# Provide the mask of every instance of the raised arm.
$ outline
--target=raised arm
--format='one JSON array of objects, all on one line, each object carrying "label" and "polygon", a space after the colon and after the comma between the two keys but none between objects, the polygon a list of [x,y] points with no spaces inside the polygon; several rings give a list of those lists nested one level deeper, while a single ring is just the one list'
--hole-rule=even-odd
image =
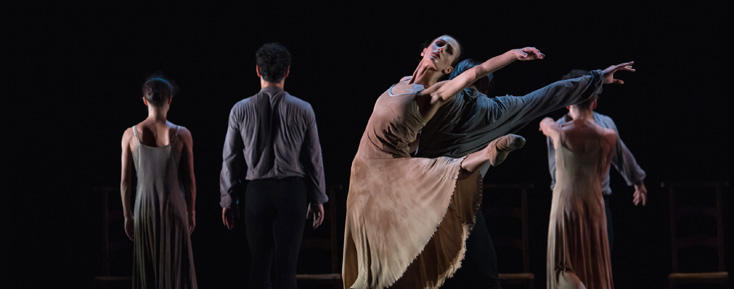
[{"label": "raised arm", "polygon": [[615,65],[612,65],[602,71],[604,79],[604,84],[624,84],[624,80],[614,78],[614,73],[618,71],[628,71],[632,72],[637,71],[631,66],[634,64],[634,60],[629,62],[627,62]]},{"label": "raised arm", "polygon": [[433,86],[425,90],[425,94],[431,94],[431,105],[437,103],[442,104],[452,99],[457,93],[471,85],[478,79],[496,71],[517,60],[526,61],[538,59],[543,59],[545,55],[537,49],[533,47],[527,47],[520,49],[512,49],[500,55],[493,57],[479,65],[467,70],[451,80]]},{"label": "raised arm", "polygon": [[[600,93],[602,84],[623,84],[624,82],[620,79],[615,78],[614,74],[619,71],[626,71],[633,72],[636,70],[631,66],[635,63],[631,61],[609,66],[603,70],[592,70],[587,75],[575,78],[557,81],[542,88],[520,97],[504,96],[495,98],[506,110],[502,117],[507,118],[519,127],[536,118],[561,108],[581,102],[591,97]],[[501,123],[507,123],[510,121],[502,121]]]},{"label": "raised arm", "polygon": [[553,120],[553,119],[549,117],[546,117],[540,121],[539,129],[543,134],[552,139],[555,150],[556,149],[555,145],[560,133],[560,125],[554,121]]},{"label": "raised arm", "polygon": [[474,67],[463,72],[459,75],[451,80],[439,82],[421,91],[416,97],[418,100],[422,116],[427,121],[434,115],[440,106],[453,99],[456,94],[468,87],[478,79],[498,70],[507,65],[517,60],[527,61],[528,60],[543,59],[545,55],[537,49],[533,47],[527,47],[520,49],[513,49],[492,58]]}]

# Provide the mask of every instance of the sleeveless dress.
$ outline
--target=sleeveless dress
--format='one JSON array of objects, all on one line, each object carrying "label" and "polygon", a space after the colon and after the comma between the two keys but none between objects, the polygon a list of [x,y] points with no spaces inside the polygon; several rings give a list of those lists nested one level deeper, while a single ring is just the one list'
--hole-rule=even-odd
[{"label": "sleeveless dress", "polygon": [[193,254],[188,228],[187,207],[184,194],[183,184],[179,178],[179,164],[182,153],[174,148],[179,127],[175,131],[170,144],[159,147],[148,146],[141,143],[136,127],[132,127],[139,144],[132,153],[137,176],[137,189],[134,210],[134,237],[133,288],[159,289],[164,288],[197,288]]},{"label": "sleeveless dress", "polygon": [[[548,235],[547,260],[547,288],[578,288],[581,282],[589,289],[613,288],[611,265],[606,225],[606,218],[601,188],[601,182],[605,168],[600,144],[593,149],[586,152],[574,152],[562,145],[563,130],[562,129],[556,142],[556,182],[553,192]],[[602,137],[598,135],[599,144]]]},{"label": "sleeveless dress", "polygon": [[406,77],[381,95],[376,102],[352,164],[345,225],[345,236],[342,275],[345,288],[437,288],[459,268],[465,252],[465,242],[474,224],[476,212],[480,206],[482,180],[479,172],[462,180],[457,180],[463,158],[410,158],[409,146],[425,123],[421,119],[415,95],[423,89],[422,85],[409,84]]}]

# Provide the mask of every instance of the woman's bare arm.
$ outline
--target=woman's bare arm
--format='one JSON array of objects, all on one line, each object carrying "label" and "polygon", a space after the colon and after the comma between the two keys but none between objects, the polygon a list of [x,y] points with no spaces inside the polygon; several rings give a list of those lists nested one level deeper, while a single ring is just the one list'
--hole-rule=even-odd
[{"label": "woman's bare arm", "polygon": [[512,49],[500,55],[493,57],[479,65],[469,69],[440,87],[436,91],[431,93],[432,103],[440,102],[443,103],[449,101],[455,95],[464,89],[468,87],[477,80],[506,66],[517,60],[525,61],[530,60],[541,59],[545,57],[539,50],[533,47],[526,47],[521,49]]},{"label": "woman's bare arm", "polygon": [[522,60],[524,61],[544,58],[544,54],[534,47],[527,47],[520,49],[513,49],[492,58],[479,65],[465,71],[458,76],[450,80],[439,82],[423,90],[418,96],[420,98],[431,96],[423,103],[428,105],[421,105],[424,118],[429,119],[437,111],[439,107],[452,99],[459,92],[468,87],[478,79],[498,70],[507,65],[517,60]]},{"label": "woman's bare arm", "polygon": [[180,134],[179,134],[183,142],[182,155],[182,167],[183,173],[182,173],[184,184],[185,196],[187,207],[189,226],[189,234],[193,233],[196,223],[195,217],[196,187],[196,182],[194,170],[193,141],[191,133],[188,129],[182,127]]},{"label": "woman's bare arm", "polygon": [[555,141],[558,139],[560,132],[560,125],[551,118],[550,117],[546,117],[540,121],[539,130],[545,135],[553,140],[552,142],[554,146],[554,148],[558,149],[559,148],[555,147],[557,142]]},{"label": "woman's bare arm", "polygon": [[133,173],[132,169],[133,167],[133,163],[131,147],[131,142],[134,136],[132,128],[128,128],[123,134],[121,144],[122,149],[121,162],[121,177],[120,188],[123,212],[124,220],[124,228],[126,234],[130,240],[134,240],[133,229],[132,193],[131,185]]}]

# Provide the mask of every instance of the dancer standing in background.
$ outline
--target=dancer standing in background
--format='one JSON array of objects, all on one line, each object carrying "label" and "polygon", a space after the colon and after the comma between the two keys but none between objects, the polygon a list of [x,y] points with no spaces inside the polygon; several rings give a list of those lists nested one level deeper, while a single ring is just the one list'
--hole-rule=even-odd
[{"label": "dancer standing in background", "polygon": [[[143,101],[148,108],[148,118],[125,131],[122,138],[122,160],[121,193],[126,234],[134,243],[134,251],[132,279],[134,288],[160,289],[165,288],[197,288],[197,284],[190,236],[195,226],[195,210],[196,188],[193,159],[193,142],[191,132],[184,127],[174,124],[166,119],[176,88],[171,81],[161,76],[152,76],[143,84]],[[134,208],[132,204],[131,185],[133,177],[133,163],[137,178],[137,189]]]},{"label": "dancer standing in background", "polygon": [[[576,117],[571,122],[560,124],[547,117],[541,121],[540,126],[542,133],[551,139],[555,150],[556,170],[548,234],[547,267],[547,288],[594,288],[598,289],[613,288],[613,283],[606,224],[606,218],[602,193],[602,180],[604,175],[608,173],[612,160],[618,136],[614,130],[603,128],[594,122],[592,108],[596,101],[596,96],[570,107]],[[630,63],[625,68],[629,71],[634,71]],[[616,83],[622,83],[621,79],[612,81]]]},{"label": "dancer standing in background", "polygon": [[[646,205],[647,191],[644,182],[646,175],[645,171],[639,166],[634,156],[619,136],[619,132],[615,123],[611,117],[599,113],[595,111],[598,105],[598,100],[591,104],[594,122],[604,128],[612,129],[617,133],[618,137],[612,162],[613,167],[622,175],[628,186],[633,186],[634,189],[632,201],[635,206],[639,204]],[[606,173],[602,180],[602,192],[605,206],[610,252],[613,251],[614,239],[612,215],[610,205],[610,198],[612,191],[610,185],[610,174]],[[552,141],[549,137],[547,141],[549,170],[551,175],[551,191],[555,184],[555,150]],[[586,70],[575,69],[563,76],[563,79],[572,79],[588,73]],[[555,121],[560,124],[571,121],[577,117],[574,113],[571,113],[571,107],[568,105],[569,113]]]},{"label": "dancer standing in background", "polygon": [[260,47],[256,53],[256,73],[260,79],[261,89],[257,94],[237,102],[231,110],[223,152],[223,162],[220,177],[220,190],[223,224],[230,230],[235,227],[237,195],[246,187],[244,216],[251,257],[250,288],[296,288],[296,269],[304,228],[304,220],[309,217],[313,218],[312,228],[318,227],[324,219],[323,203],[327,202],[322,156],[314,112],[310,104],[284,91],[284,83],[290,72],[291,56],[286,47],[277,43],[269,43]]}]

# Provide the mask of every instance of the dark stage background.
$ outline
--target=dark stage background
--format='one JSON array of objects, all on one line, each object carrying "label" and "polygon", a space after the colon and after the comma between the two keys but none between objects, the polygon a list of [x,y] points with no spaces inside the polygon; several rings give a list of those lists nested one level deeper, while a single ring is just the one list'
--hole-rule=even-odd
[{"label": "dark stage background", "polygon": [[[731,81],[728,48],[730,14],[725,1],[699,1],[686,4],[606,1],[599,4],[544,4],[487,1],[475,5],[452,1],[407,4],[342,1],[328,5],[303,1],[293,4],[246,1],[233,4],[100,1],[81,3],[65,1],[7,1],[8,71],[5,110],[5,164],[9,185],[6,195],[9,288],[84,288],[102,271],[101,242],[101,198],[94,187],[119,187],[120,141],[124,129],[146,118],[146,109],[140,98],[140,88],[147,75],[161,70],[180,85],[168,118],[192,130],[198,191],[196,230],[192,236],[200,288],[244,288],[248,255],[242,227],[232,232],[221,226],[218,184],[222,148],[229,110],[235,102],[260,90],[254,66],[254,51],[265,42],[280,41],[291,50],[294,60],[285,89],[312,104],[317,116],[324,157],[327,185],[348,184],[350,164],[375,99],[400,77],[411,74],[418,63],[421,43],[442,34],[452,34],[464,44],[466,57],[485,59],[515,47],[536,46],[548,56],[544,61],[517,62],[496,73],[496,95],[522,95],[557,80],[572,68],[598,69],[633,59],[638,72],[617,74],[627,84],[605,88],[597,111],[614,117],[623,139],[647,173],[648,207],[632,206],[632,188],[626,187],[620,175],[612,171],[612,208],[615,224],[614,279],[618,288],[665,288],[671,267],[667,194],[659,186],[664,181],[731,181],[731,94],[726,88]],[[525,148],[512,154],[502,166],[490,170],[487,183],[534,183],[530,197],[531,270],[536,274],[537,288],[545,287],[545,245],[550,197],[544,137],[537,131],[538,119],[518,132],[529,140]],[[726,198],[726,222],[730,223],[731,188]],[[131,255],[111,261],[130,264]],[[732,264],[730,248],[726,262]],[[726,230],[729,244],[734,237]],[[122,227],[110,229],[121,234]],[[120,202],[115,193],[111,201]]]}]

